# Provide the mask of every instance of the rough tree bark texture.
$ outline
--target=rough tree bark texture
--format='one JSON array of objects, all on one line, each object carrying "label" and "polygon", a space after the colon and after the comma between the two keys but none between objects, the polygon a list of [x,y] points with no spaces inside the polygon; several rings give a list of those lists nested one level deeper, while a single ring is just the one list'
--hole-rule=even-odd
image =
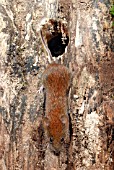
[{"label": "rough tree bark texture", "polygon": [[[114,94],[114,31],[111,27],[111,17],[109,13],[109,9],[113,3],[111,0],[76,0],[58,0],[60,1],[52,0],[1,0],[0,3],[0,169],[3,170],[57,170],[91,170],[114,170]],[[39,93],[39,89],[42,84],[41,78],[47,64],[46,52],[43,47],[38,33],[39,23],[43,17],[58,17],[61,19],[66,19],[68,23],[70,42],[68,46],[67,51],[58,61],[68,67],[72,74],[72,81],[69,98],[70,102],[69,109],[73,132],[68,154],[62,152],[59,158],[49,151],[45,142],[43,132],[40,123],[42,115],[44,115],[44,100],[43,93]],[[57,13],[57,3],[59,8]]]}]

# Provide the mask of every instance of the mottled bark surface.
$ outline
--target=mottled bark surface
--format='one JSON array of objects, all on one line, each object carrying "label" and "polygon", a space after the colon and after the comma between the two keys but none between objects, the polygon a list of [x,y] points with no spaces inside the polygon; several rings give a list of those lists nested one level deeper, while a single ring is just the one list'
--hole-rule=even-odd
[{"label": "mottled bark surface", "polygon": [[[109,10],[113,2],[110,0],[99,1],[95,0],[71,0],[67,1],[63,0],[55,1],[57,0],[31,0],[16,0],[1,0],[0,3],[0,169],[3,170],[57,170],[73,170],[113,170],[114,168],[114,31],[111,26],[112,24],[112,19]],[[48,63],[46,55],[47,55],[42,45],[38,31],[40,27],[40,22],[43,17],[58,17],[63,20],[65,18],[68,24],[70,38],[70,42],[68,46],[67,51],[58,61],[68,67],[72,75],[72,80],[69,97],[69,111],[71,119],[73,133],[68,153],[61,153],[60,157],[55,156],[50,151],[44,139],[44,135],[41,123],[42,117],[44,114],[44,95],[39,90],[42,85],[42,74]],[[59,8],[57,13],[57,3]]]}]

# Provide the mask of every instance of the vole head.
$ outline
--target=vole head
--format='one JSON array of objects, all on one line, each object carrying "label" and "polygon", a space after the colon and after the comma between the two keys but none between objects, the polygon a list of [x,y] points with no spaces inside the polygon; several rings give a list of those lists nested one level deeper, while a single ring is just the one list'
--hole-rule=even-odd
[{"label": "vole head", "polygon": [[69,122],[68,117],[66,114],[65,116],[61,116],[59,120],[56,116],[54,117],[52,118],[54,119],[48,119],[46,116],[44,119],[44,127],[47,139],[48,139],[49,145],[49,146],[51,150],[55,155],[59,155],[62,149],[63,150],[65,147],[67,143],[68,145],[69,141]]}]

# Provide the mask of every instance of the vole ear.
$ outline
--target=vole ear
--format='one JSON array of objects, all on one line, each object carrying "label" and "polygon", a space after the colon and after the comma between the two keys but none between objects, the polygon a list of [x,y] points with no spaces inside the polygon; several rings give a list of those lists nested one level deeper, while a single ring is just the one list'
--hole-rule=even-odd
[{"label": "vole ear", "polygon": [[68,121],[68,116],[66,115],[62,115],[61,118],[61,120],[63,124],[67,124],[69,120]]},{"label": "vole ear", "polygon": [[48,127],[49,125],[49,119],[46,117],[43,118],[43,123],[44,127]]}]

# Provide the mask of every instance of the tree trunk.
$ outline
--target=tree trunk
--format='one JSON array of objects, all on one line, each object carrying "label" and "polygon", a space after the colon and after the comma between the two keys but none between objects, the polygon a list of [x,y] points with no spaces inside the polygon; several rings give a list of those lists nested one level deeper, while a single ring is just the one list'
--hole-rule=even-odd
[{"label": "tree trunk", "polygon": [[[0,92],[0,170],[53,170],[91,170],[114,170],[114,33],[112,26],[112,19],[109,10],[114,1],[110,0],[99,1],[95,0],[87,0],[39,0],[35,1],[25,0],[2,0],[0,6]],[[66,53],[58,59],[60,63],[68,67],[72,75],[72,80],[69,95],[69,110],[72,128],[71,140],[68,152],[62,153],[59,157],[50,152],[45,141],[41,121],[44,114],[44,95],[39,90],[42,85],[42,74],[48,64],[48,60],[39,35],[40,23],[43,17],[54,18],[62,20],[66,19],[69,32],[70,41]]]}]

